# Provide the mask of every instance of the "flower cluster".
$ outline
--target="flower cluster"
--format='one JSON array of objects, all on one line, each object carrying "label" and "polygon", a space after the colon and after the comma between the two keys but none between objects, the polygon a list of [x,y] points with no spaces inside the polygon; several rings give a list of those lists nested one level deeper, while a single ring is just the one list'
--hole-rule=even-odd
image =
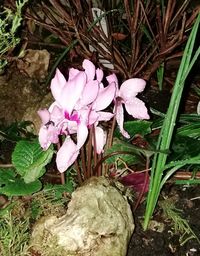
[{"label": "flower cluster", "polygon": [[[39,132],[39,141],[41,146],[45,151],[53,143],[59,143],[59,135],[64,135],[65,139],[57,153],[56,160],[57,167],[60,172],[66,171],[70,165],[72,165],[77,158],[80,150],[86,141],[88,136],[88,129],[93,126],[94,127],[96,152],[99,154],[103,152],[103,148],[106,142],[106,134],[103,129],[99,126],[99,122],[104,121],[108,121],[115,115],[121,132],[125,137],[129,138],[129,134],[123,128],[124,119],[123,108],[122,104],[124,104],[126,109],[129,114],[136,118],[143,119],[150,119],[146,108],[143,102],[135,97],[138,93],[144,90],[146,84],[144,80],[135,78],[126,80],[119,89],[117,78],[115,74],[106,77],[107,83],[105,87],[102,81],[104,77],[104,72],[100,69],[95,67],[91,61],[85,59],[82,65],[84,72],[73,68],[69,70],[68,82],[57,68],[55,76],[51,82],[51,91],[55,100],[48,109],[39,110],[38,113],[42,121],[42,125]],[[104,110],[113,102],[115,107],[111,113]],[[71,138],[74,133],[77,137],[76,142]]]}]

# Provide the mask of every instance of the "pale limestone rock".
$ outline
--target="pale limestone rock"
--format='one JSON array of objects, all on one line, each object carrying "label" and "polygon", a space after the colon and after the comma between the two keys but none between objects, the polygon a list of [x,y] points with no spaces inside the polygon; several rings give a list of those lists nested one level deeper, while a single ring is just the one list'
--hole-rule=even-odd
[{"label": "pale limestone rock", "polygon": [[127,251],[127,246],[134,229],[134,223],[132,213],[129,205],[127,201],[115,187],[111,186],[106,178],[102,177],[96,178],[95,176],[82,186],[77,189],[72,195],[72,199],[68,206],[67,214],[59,218],[55,216],[44,217],[39,223],[35,225],[32,235],[33,238],[32,245],[40,245],[35,247],[44,255],[69,256],[77,255],[86,256],[125,256]]}]

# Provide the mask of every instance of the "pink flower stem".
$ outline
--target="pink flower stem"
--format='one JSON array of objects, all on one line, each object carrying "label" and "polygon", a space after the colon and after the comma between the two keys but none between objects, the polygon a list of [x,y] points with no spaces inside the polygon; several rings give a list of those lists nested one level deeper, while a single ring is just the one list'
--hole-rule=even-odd
[{"label": "pink flower stem", "polygon": [[92,176],[91,160],[92,154],[92,133],[90,128],[89,139],[88,144],[87,159],[87,171],[85,179],[86,177],[86,179]]},{"label": "pink flower stem", "polygon": [[[101,164],[98,168],[97,172],[98,174],[97,173],[98,178],[100,176],[102,176],[102,166]],[[102,159],[102,155],[101,153],[98,157],[98,162]],[[95,166],[96,166],[96,165],[95,164]]]},{"label": "pink flower stem", "polygon": [[85,153],[85,147],[82,147],[81,150],[81,163],[84,176],[85,174],[86,176],[87,170],[86,164]]},{"label": "pink flower stem", "polygon": [[64,185],[65,183],[65,174],[63,173],[61,173],[61,184]]},{"label": "pink flower stem", "polygon": [[[95,130],[93,125],[91,129],[91,130],[93,138],[93,140],[94,144],[93,142],[94,146],[93,144],[94,152],[93,156],[94,158],[94,166],[96,166],[97,162],[97,154],[96,147],[96,143]],[[91,174],[94,175],[94,173]],[[98,175],[98,170],[97,173]]]},{"label": "pink flower stem", "polygon": [[116,116],[114,116],[112,122],[111,130],[109,135],[108,142],[108,147],[109,149],[112,145],[113,140],[113,136],[115,128],[116,122]]},{"label": "pink flower stem", "polygon": [[77,160],[75,160],[75,164],[77,175],[79,185],[83,184],[82,183],[82,180],[81,171]]},{"label": "pink flower stem", "polygon": [[[111,130],[110,131],[108,135],[108,142],[107,146],[108,150],[112,145],[113,141],[113,136],[116,124],[116,116],[114,116],[112,122]],[[105,164],[104,173],[104,175],[107,175],[108,174],[108,170],[109,168],[108,164]]]}]

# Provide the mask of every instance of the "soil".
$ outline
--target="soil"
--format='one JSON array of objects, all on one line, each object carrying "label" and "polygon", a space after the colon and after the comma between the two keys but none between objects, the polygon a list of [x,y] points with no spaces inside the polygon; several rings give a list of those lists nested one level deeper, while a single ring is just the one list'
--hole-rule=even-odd
[{"label": "soil", "polygon": [[[180,234],[174,234],[173,223],[165,218],[164,217],[161,210],[157,206],[153,219],[160,223],[164,223],[164,229],[162,233],[158,231],[150,229],[144,231],[141,224],[142,222],[144,211],[144,204],[138,208],[134,214],[135,220],[136,228],[130,242],[128,250],[127,256],[134,256],[132,255],[145,256],[155,255],[162,256],[168,256],[172,255],[181,256],[195,256],[200,255],[200,245],[196,239],[192,239],[188,240],[185,244],[181,246],[179,240],[181,236]],[[165,188],[163,193],[167,195],[172,198],[176,198],[176,208],[180,210],[180,214],[188,223],[190,227],[198,238],[200,239],[200,217],[199,219],[200,206],[199,202],[200,198],[200,186],[190,186],[190,187],[175,185],[167,185]]]}]

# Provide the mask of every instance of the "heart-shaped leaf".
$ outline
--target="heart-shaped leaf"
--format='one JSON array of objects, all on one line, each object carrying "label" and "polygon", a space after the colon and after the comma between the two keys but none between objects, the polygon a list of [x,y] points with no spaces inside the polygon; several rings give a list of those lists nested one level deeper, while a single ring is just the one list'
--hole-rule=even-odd
[{"label": "heart-shaped leaf", "polygon": [[1,168],[0,171],[0,194],[3,194],[7,196],[20,196],[29,195],[34,193],[38,191],[42,188],[42,185],[40,181],[38,180],[33,181],[35,182],[28,183],[30,184],[25,183],[23,179],[18,177],[17,176],[14,170],[15,169],[7,168]]},{"label": "heart-shaped leaf", "polygon": [[51,160],[54,152],[51,146],[47,151],[43,151],[38,141],[29,141],[23,140],[18,142],[16,146],[12,155],[12,162],[15,167],[18,174],[22,176],[25,182],[28,183],[35,181],[45,173],[45,168],[44,168]]}]

